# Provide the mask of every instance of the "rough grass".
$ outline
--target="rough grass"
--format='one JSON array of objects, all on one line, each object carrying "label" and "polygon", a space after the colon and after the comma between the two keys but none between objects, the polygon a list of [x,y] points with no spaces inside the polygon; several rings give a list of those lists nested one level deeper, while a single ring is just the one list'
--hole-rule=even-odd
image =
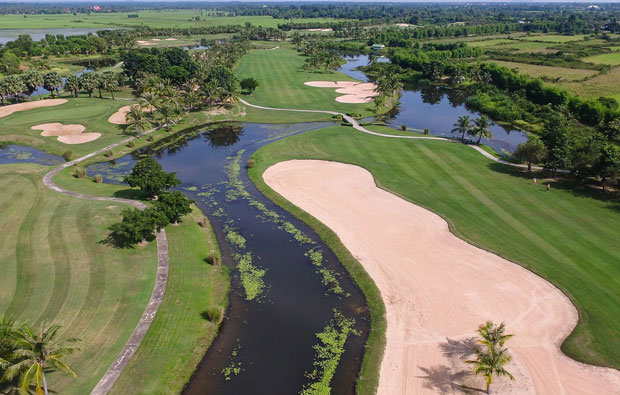
[{"label": "rough grass", "polygon": [[620,102],[620,67],[616,67],[607,73],[600,74],[586,81],[572,82],[561,82],[556,85],[569,91],[574,94],[588,98],[597,98],[603,96],[613,97]]},{"label": "rough grass", "polygon": [[0,239],[0,314],[10,314],[20,321],[40,322],[45,319],[62,326],[61,337],[77,337],[82,339],[80,352],[67,358],[67,362],[78,374],[77,380],[61,374],[52,374],[49,379],[51,389],[64,394],[87,394],[103,375],[133,331],[150,297],[154,281],[157,261],[155,243],[133,249],[116,249],[100,243],[107,235],[107,227],[118,219],[121,206],[107,202],[96,202],[68,197],[45,188],[40,181],[49,168],[36,165],[0,165],[0,183],[3,192],[0,196],[0,226],[4,235]]},{"label": "rough grass", "polygon": [[[120,126],[108,123],[107,118],[121,107],[130,104],[129,101],[81,97],[77,98],[69,98],[64,95],[62,96],[69,101],[61,105],[16,112],[0,119],[0,141],[12,141],[19,144],[32,146],[53,154],[60,155],[70,149],[75,155],[82,155],[96,150],[118,141],[125,137]],[[87,143],[70,145],[59,142],[56,137],[47,137],[41,136],[41,130],[32,130],[31,126],[52,122],[59,122],[65,124],[83,124],[86,128],[85,132],[98,132],[102,134],[100,138]]]},{"label": "rough grass", "polygon": [[[30,26],[42,29],[59,28],[93,28],[149,26],[155,28],[175,28],[198,27],[232,25],[244,25],[247,21],[255,26],[259,26],[276,28],[278,24],[286,23],[285,19],[276,19],[270,16],[229,16],[221,17],[211,16],[208,11],[201,12],[194,10],[146,10],[135,12],[96,13],[75,15],[71,14],[49,14],[29,15],[24,19],[24,15],[6,14],[0,15],[0,26],[7,29],[12,28],[24,28],[24,26]],[[314,19],[295,19],[294,22],[322,22],[335,20],[328,18],[318,18]],[[127,14],[138,14],[140,18],[128,18]],[[194,20],[195,17],[200,17],[199,21]]]},{"label": "rough grass", "polygon": [[[239,78],[252,77],[257,78],[260,84],[252,96],[244,96],[245,100],[253,104],[271,107],[337,111],[345,113],[358,113],[372,116],[373,104],[349,104],[336,102],[335,98],[342,95],[335,92],[335,89],[310,87],[303,84],[307,81],[325,80],[334,81],[341,80],[352,81],[353,79],[339,72],[328,73],[304,71],[302,67],[304,62],[304,57],[293,50],[284,48],[276,49],[253,50],[247,55],[243,57],[236,69],[236,74]],[[298,116],[298,114],[287,115],[282,112],[281,116]]]},{"label": "rough grass", "polygon": [[521,37],[522,40],[531,41],[539,41],[551,43],[564,43],[576,41],[583,41],[585,37],[585,34],[570,35],[546,34],[548,35],[533,35]]},{"label": "rough grass", "polygon": [[578,81],[597,74],[599,72],[595,70],[578,69],[559,67],[546,66],[496,60],[491,60],[491,62],[512,69],[516,69],[520,72],[536,78],[543,77],[554,78],[561,78],[567,81]]},{"label": "rough grass", "polygon": [[[490,161],[471,148],[460,144],[442,141],[404,140],[389,139],[366,135],[344,127],[334,127],[290,137],[261,148],[255,155],[257,166],[250,172],[258,186],[277,202],[314,226],[350,268],[352,259],[329,230],[264,186],[260,175],[271,164],[290,159],[324,159],[359,165],[372,172],[378,185],[437,213],[446,219],[456,235],[474,244],[521,264],[552,282],[569,296],[579,311],[581,322],[561,347],[565,353],[581,361],[620,368],[620,290],[620,251],[617,244],[620,227],[620,203],[609,200],[606,194],[580,189],[569,182],[551,181],[551,193],[544,192],[544,186],[532,187],[529,175],[513,168]],[[379,368],[380,350],[371,348],[364,360],[363,373],[365,379]],[[367,294],[372,309],[377,294]],[[366,278],[360,286],[372,288],[370,280]],[[366,274],[362,273],[353,274],[357,281]]]},{"label": "rough grass", "polygon": [[597,64],[604,64],[614,66],[620,65],[620,52],[617,51],[609,53],[582,58],[583,61],[589,62]]}]

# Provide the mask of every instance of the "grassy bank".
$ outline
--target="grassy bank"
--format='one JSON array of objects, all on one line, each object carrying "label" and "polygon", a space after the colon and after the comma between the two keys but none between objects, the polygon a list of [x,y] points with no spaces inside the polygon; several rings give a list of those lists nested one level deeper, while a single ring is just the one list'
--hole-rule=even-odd
[{"label": "grassy bank", "polygon": [[[328,229],[269,189],[262,181],[261,174],[271,164],[290,159],[322,159],[354,164],[366,168],[373,174],[378,185],[402,197],[437,213],[446,219],[455,234],[473,244],[519,263],[555,284],[570,297],[580,313],[580,323],[562,346],[564,352],[581,361],[620,368],[620,325],[617,319],[620,314],[620,251],[617,247],[617,236],[620,231],[620,204],[604,193],[581,189],[569,182],[548,180],[539,175],[540,186],[531,185],[530,175],[512,167],[490,161],[471,148],[460,144],[441,141],[387,139],[359,133],[349,128],[334,127],[290,137],[262,148],[255,155],[257,166],[249,173],[260,189],[281,205],[315,227],[348,267],[357,265]],[[543,182],[551,182],[551,193],[544,192]],[[365,368],[378,369],[376,364],[363,363]],[[372,308],[374,302],[372,293],[368,300]]]}]

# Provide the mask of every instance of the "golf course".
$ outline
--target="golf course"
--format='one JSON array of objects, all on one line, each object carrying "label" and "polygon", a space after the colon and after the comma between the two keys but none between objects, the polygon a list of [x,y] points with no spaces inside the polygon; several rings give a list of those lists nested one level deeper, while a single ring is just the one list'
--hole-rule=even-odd
[{"label": "golf course", "polygon": [[366,3],[327,4],[230,3],[162,4],[123,3],[102,5],[0,4],[0,95],[0,271],[0,394],[303,394],[620,394],[620,94],[616,78],[620,72],[620,5],[583,7],[578,4],[495,4],[459,6]]}]

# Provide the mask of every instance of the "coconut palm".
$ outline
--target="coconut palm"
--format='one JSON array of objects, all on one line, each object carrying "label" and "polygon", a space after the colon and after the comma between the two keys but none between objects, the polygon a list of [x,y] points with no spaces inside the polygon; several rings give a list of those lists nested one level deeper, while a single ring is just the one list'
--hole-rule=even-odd
[{"label": "coconut palm", "polygon": [[505,369],[505,366],[511,359],[507,349],[499,347],[487,347],[483,349],[475,348],[476,360],[467,360],[466,363],[473,365],[473,373],[476,375],[482,375],[486,381],[486,390],[487,394],[490,394],[490,387],[493,381],[493,376],[506,376],[513,380],[515,379],[512,374]]},{"label": "coconut palm", "polygon": [[162,100],[157,108],[157,112],[162,116],[162,122],[159,126],[166,126],[166,130],[170,132],[172,129],[172,124],[179,112],[180,107],[177,101],[167,98]]},{"label": "coconut palm", "polygon": [[134,131],[138,135],[151,128],[151,124],[146,113],[145,113],[140,105],[132,105],[129,110],[126,114],[126,120],[128,123],[128,129]]},{"label": "coconut palm", "polygon": [[28,324],[24,324],[15,334],[16,338],[15,342],[16,348],[13,354],[13,358],[18,361],[7,368],[3,378],[10,380],[20,376],[20,390],[27,393],[31,384],[35,384],[37,393],[43,393],[48,395],[46,373],[52,371],[62,371],[77,378],[76,373],[67,366],[61,359],[79,349],[74,344],[80,340],[73,338],[55,341],[60,327],[56,325],[48,326],[44,321],[40,326],[38,331],[32,329]]},{"label": "coconut palm", "polygon": [[493,124],[486,115],[482,115],[473,121],[474,127],[468,132],[474,136],[478,136],[477,145],[481,144],[480,143],[482,138],[489,139],[494,137],[492,132],[488,128]]},{"label": "coconut palm", "polygon": [[202,97],[200,93],[196,91],[192,90],[189,90],[184,96],[183,100],[189,111],[192,111],[200,107],[200,105],[202,102]]},{"label": "coconut palm", "polygon": [[500,322],[500,325],[495,325],[492,321],[488,321],[484,324],[479,326],[477,331],[481,339],[478,340],[478,343],[488,346],[498,347],[503,347],[507,340],[514,336],[513,334],[505,334],[505,324]]},{"label": "coconut palm", "polygon": [[461,140],[464,141],[464,137],[467,132],[471,129],[471,123],[472,121],[470,117],[466,115],[463,115],[458,117],[457,122],[453,124],[454,128],[451,131],[451,133],[457,133],[455,132],[461,133]]},{"label": "coconut palm", "polygon": [[105,72],[99,77],[101,78],[104,89],[110,93],[112,97],[113,100],[115,100],[114,93],[115,90],[118,89],[119,84],[113,72],[107,71],[109,72]]},{"label": "coconut palm", "polygon": [[[142,107],[149,110],[153,110],[154,109],[159,106],[160,99],[156,94],[150,91],[146,91],[140,96],[138,100],[138,104]],[[149,117],[152,117],[153,113],[152,111],[149,113]]]},{"label": "coconut palm", "polygon": [[64,89],[67,91],[71,92],[74,97],[78,97],[80,86],[78,77],[75,75],[70,74],[66,77]]}]

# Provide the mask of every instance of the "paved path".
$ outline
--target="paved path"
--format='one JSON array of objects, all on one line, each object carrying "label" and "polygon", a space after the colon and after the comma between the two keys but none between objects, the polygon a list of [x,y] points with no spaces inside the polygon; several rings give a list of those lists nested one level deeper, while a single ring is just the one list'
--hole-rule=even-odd
[{"label": "paved path", "polygon": [[[132,357],[146,334],[164,297],[167,283],[169,266],[169,257],[168,244],[166,232],[164,228],[156,235],[158,262],[155,283],[149,303],[132,334],[113,363],[92,391],[90,395],[103,395],[109,392]],[[138,201],[122,198],[93,196],[72,192],[61,188],[54,183],[53,178],[60,171],[113,148],[127,143],[137,137],[129,137],[117,143],[108,146],[57,167],[46,174],[43,179],[43,184],[50,189],[73,197],[97,201],[107,201],[126,204],[141,209],[146,209],[146,204]],[[150,134],[158,129],[153,128],[142,135]]]},{"label": "paved path", "polygon": [[[260,106],[252,104],[240,98],[240,102],[248,106],[260,109],[278,111],[308,112],[311,113],[322,113],[334,115],[341,115],[343,119],[350,123],[353,128],[364,133],[387,138],[406,139],[415,139],[438,140],[455,142],[452,140],[440,137],[424,136],[409,136],[385,134],[371,131],[365,128],[356,120],[348,115],[337,112],[320,110],[307,110],[297,109],[275,108]],[[480,147],[476,145],[467,145],[470,147],[481,153],[483,156],[496,162],[511,166],[528,169],[526,164],[518,164],[510,162],[497,158]],[[532,171],[539,171],[544,169],[538,166],[532,166]],[[569,173],[569,170],[558,170],[558,172],[565,173]]]}]

